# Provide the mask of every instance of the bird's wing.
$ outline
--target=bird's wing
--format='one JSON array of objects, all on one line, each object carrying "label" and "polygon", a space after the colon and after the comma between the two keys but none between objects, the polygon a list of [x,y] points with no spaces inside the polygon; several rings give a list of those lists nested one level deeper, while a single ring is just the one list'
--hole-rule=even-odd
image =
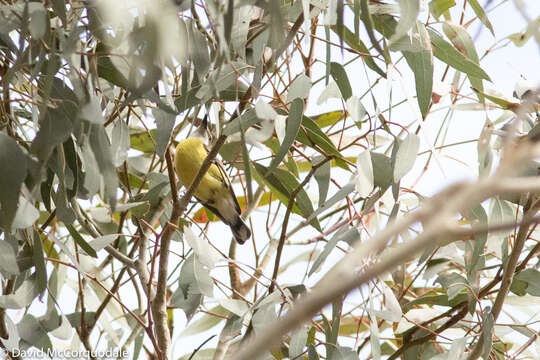
[{"label": "bird's wing", "polygon": [[233,189],[232,185],[228,176],[225,171],[224,167],[223,166],[219,160],[215,159],[214,162],[215,168],[219,173],[219,179],[225,186],[229,191],[231,196],[232,196],[234,202],[235,208],[238,214],[241,214],[241,209]]}]

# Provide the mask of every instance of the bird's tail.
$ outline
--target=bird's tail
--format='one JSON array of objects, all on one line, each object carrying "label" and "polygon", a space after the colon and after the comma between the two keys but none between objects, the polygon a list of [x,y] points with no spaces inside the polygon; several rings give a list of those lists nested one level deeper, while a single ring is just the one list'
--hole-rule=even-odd
[{"label": "bird's tail", "polygon": [[234,223],[230,223],[229,225],[232,231],[233,235],[235,239],[239,244],[243,244],[246,240],[250,238],[251,234],[251,232],[249,228],[242,218],[238,215],[235,220]]}]

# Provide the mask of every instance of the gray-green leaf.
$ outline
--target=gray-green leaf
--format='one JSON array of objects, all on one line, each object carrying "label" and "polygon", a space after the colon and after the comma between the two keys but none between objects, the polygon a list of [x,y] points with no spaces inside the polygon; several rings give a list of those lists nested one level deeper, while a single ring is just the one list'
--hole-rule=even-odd
[{"label": "gray-green leaf", "polygon": [[9,169],[7,174],[3,174],[8,176],[0,176],[0,226],[8,229],[15,217],[21,185],[26,175],[27,169],[27,161],[26,157],[17,143],[5,134],[0,133],[0,169]]},{"label": "gray-green leaf", "polygon": [[414,165],[418,151],[419,147],[419,137],[413,133],[409,133],[405,139],[400,143],[395,157],[394,166],[393,176],[394,182],[398,182],[401,178],[411,170]]}]

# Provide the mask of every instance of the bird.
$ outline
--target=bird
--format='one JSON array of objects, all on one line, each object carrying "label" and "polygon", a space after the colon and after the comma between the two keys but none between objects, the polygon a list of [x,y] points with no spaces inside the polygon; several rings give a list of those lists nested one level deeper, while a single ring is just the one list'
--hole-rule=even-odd
[{"label": "bird", "polygon": [[[250,229],[241,217],[241,209],[235,195],[229,178],[219,161],[214,160],[194,192],[196,199],[219,218],[221,221],[230,227],[235,239],[239,244],[243,244],[251,235]],[[176,173],[181,181],[187,189],[192,183],[199,171],[202,164],[208,155],[208,152],[202,140],[196,137],[192,137],[180,141],[176,147],[174,159]]]}]

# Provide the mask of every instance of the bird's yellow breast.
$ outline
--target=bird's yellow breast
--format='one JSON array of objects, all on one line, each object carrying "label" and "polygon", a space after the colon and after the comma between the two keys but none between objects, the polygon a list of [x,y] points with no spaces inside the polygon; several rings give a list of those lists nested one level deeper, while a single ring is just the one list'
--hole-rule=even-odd
[{"label": "bird's yellow breast", "polygon": [[[176,171],[182,183],[188,188],[191,184],[198,173],[201,166],[208,154],[202,141],[197,138],[189,138],[180,142],[177,146],[175,154],[175,165]],[[212,164],[194,193],[195,197],[204,203],[212,204],[218,199],[229,194],[228,185],[216,164]]]}]

